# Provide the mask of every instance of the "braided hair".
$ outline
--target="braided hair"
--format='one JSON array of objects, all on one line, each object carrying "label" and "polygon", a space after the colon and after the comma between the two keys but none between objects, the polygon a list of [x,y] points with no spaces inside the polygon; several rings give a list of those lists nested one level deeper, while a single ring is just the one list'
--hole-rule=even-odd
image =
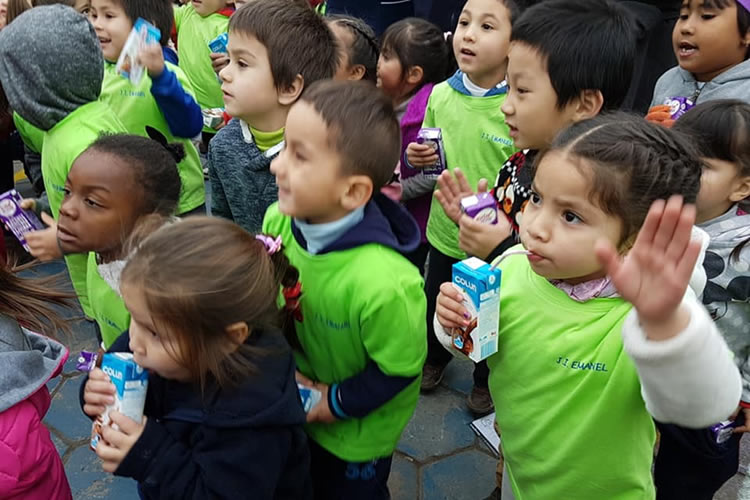
[{"label": "braided hair", "polygon": [[[694,203],[699,190],[702,165],[697,152],[683,136],[670,130],[647,122],[640,117],[623,113],[613,113],[596,117],[573,125],[559,134],[548,151],[560,151],[581,161],[576,163],[588,174],[593,176],[589,196],[605,213],[619,217],[623,223],[622,243],[634,237],[640,229],[653,202],[659,199],[667,199],[673,195],[682,195],[686,203]],[[536,166],[542,160],[543,154],[536,159]]]},{"label": "braided hair", "polygon": [[340,15],[333,15],[328,17],[330,24],[346,28],[351,33],[353,41],[350,46],[345,48],[347,52],[349,61],[351,65],[362,65],[365,69],[363,80],[374,82],[377,80],[377,65],[379,54],[379,47],[377,38],[375,32],[364,20],[352,16]]}]

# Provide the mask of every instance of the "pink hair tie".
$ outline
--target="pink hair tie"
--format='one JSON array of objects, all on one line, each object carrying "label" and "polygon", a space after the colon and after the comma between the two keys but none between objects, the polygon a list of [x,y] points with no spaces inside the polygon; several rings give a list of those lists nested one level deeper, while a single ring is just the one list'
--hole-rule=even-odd
[{"label": "pink hair tie", "polygon": [[266,248],[268,255],[273,255],[281,249],[282,244],[282,240],[281,236],[276,237],[275,239],[270,236],[260,234],[255,236],[255,238],[263,243]]}]

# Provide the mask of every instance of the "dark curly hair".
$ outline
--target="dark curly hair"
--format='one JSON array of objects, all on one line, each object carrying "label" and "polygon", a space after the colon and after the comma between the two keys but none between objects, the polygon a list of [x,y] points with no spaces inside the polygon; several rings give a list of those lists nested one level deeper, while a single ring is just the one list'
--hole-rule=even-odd
[{"label": "dark curly hair", "polygon": [[[593,175],[588,198],[606,213],[621,218],[623,225],[621,243],[628,241],[639,231],[653,202],[660,199],[666,200],[673,195],[682,195],[686,203],[694,203],[699,190],[702,165],[697,152],[681,134],[647,122],[641,117],[624,113],[613,113],[599,116],[573,125],[559,134],[548,151],[560,151],[581,161],[577,163],[585,175]],[[537,166],[545,154],[541,154],[536,161]]]}]

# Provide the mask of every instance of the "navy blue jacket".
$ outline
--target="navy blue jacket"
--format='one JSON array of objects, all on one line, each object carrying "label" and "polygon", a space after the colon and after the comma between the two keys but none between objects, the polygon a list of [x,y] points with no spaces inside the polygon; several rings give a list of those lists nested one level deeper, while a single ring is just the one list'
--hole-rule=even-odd
[{"label": "navy blue jacket", "polygon": [[[312,498],[312,485],[309,473],[309,452],[303,426],[305,414],[301,406],[294,375],[295,365],[289,348],[279,331],[254,331],[247,343],[264,351],[255,362],[259,373],[234,390],[207,389],[203,398],[195,385],[171,381],[152,373],[149,377],[149,385],[144,413],[148,419],[143,433],[115,472],[116,475],[134,478],[139,482],[139,491],[143,499],[263,499],[306,500]],[[128,352],[129,336],[126,331],[109,350],[115,352]]]}]

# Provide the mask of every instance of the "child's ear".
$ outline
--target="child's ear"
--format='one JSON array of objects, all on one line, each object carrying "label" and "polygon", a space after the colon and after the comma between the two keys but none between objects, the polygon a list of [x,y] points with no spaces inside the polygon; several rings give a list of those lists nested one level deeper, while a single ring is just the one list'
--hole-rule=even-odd
[{"label": "child's ear", "polygon": [[408,70],[406,78],[406,83],[410,85],[415,85],[419,84],[422,80],[424,76],[424,71],[422,67],[414,65],[416,66],[411,66]]},{"label": "child's ear", "polygon": [[372,196],[374,189],[372,180],[369,176],[363,175],[352,175],[347,179],[348,185],[341,199],[341,204],[344,209],[348,211],[352,211],[366,204]]},{"label": "child's ear", "polygon": [[365,65],[357,64],[350,66],[348,74],[347,79],[353,81],[358,81],[363,79],[365,75],[366,71]]},{"label": "child's ear", "polygon": [[247,339],[249,335],[249,328],[246,322],[241,322],[233,323],[227,326],[225,330],[232,343],[231,351],[235,350],[238,346],[242,345]]},{"label": "child's ear", "polygon": [[297,74],[291,85],[284,89],[278,91],[278,103],[285,106],[289,106],[297,101],[304,88],[304,79],[301,74]]},{"label": "child's ear", "polygon": [[732,202],[736,203],[742,201],[750,196],[750,176],[745,176],[743,177],[739,177],[733,186],[733,190],[732,191],[729,198]]},{"label": "child's ear", "polygon": [[603,106],[603,96],[600,90],[587,89],[581,92],[576,101],[575,114],[575,121],[577,122],[594,117],[600,113]]}]

